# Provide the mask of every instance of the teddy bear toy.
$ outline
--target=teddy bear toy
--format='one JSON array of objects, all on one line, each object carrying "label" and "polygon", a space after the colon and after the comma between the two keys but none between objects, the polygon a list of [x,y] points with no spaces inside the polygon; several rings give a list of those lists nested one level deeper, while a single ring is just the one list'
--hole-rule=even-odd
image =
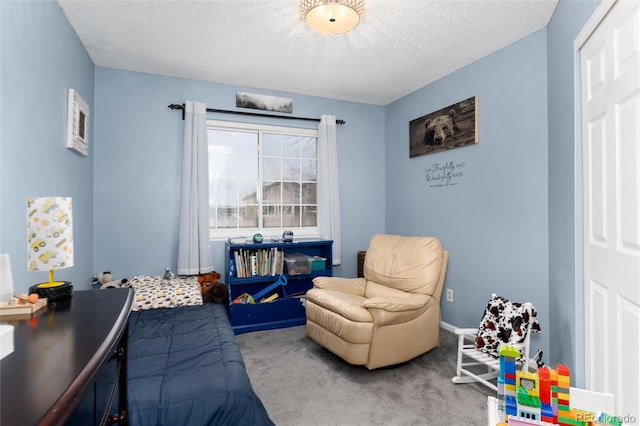
[{"label": "teddy bear toy", "polygon": [[226,285],[218,283],[218,279],[221,277],[219,273],[213,270],[211,273],[200,274],[197,279],[200,285],[204,304],[205,303],[228,303],[228,293]]},{"label": "teddy bear toy", "polygon": [[218,280],[221,276],[218,272],[214,271],[213,271],[209,273],[199,274],[197,278],[197,279],[201,286],[206,285],[212,285],[216,284]]},{"label": "teddy bear toy", "polygon": [[110,271],[104,271],[106,272],[99,273],[95,275],[92,284],[95,285],[100,285],[100,289],[115,288],[120,288],[129,281],[126,279],[117,280],[113,280],[113,277]]}]

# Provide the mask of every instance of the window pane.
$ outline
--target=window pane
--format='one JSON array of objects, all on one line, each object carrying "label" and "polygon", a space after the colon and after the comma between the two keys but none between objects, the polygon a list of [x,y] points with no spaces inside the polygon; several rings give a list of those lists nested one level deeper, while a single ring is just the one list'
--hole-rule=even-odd
[{"label": "window pane", "polygon": [[282,187],[282,203],[291,204],[300,204],[300,184],[296,182],[283,182]]},{"label": "window pane", "polygon": [[263,228],[277,228],[281,227],[281,206],[279,205],[275,206],[272,205],[268,206],[263,206]]},{"label": "window pane", "polygon": [[302,161],[302,170],[301,181],[317,181],[317,160],[306,159]]},{"label": "window pane", "polygon": [[236,228],[237,226],[238,215],[237,214],[237,208],[230,206],[222,206],[216,209],[217,215],[217,228]]},{"label": "window pane", "polygon": [[301,186],[302,189],[301,204],[316,204],[316,197],[317,191],[315,183],[303,183]]},{"label": "window pane", "polygon": [[210,189],[209,194],[210,200],[210,204],[215,205],[224,205],[237,204],[239,200],[238,199],[237,180],[224,177],[218,178],[210,179]]},{"label": "window pane", "polygon": [[282,154],[281,142],[282,140],[282,135],[278,135],[266,133],[263,136],[263,156],[269,156],[280,157]]},{"label": "window pane", "polygon": [[234,160],[225,161],[221,158],[213,162],[217,164],[210,165],[210,178],[219,178],[223,177],[232,178],[237,178],[241,177],[250,180],[254,180],[258,178],[258,164],[257,155],[245,156],[238,153]]},{"label": "window pane", "polygon": [[274,158],[270,157],[263,159],[263,180],[280,180],[282,173],[282,164],[281,158]]},{"label": "window pane", "polygon": [[239,181],[239,199],[240,197],[239,203],[243,205],[252,204],[257,204],[257,187],[256,189],[257,180],[247,180],[243,179]]},{"label": "window pane", "polygon": [[302,206],[302,226],[313,227],[317,226],[317,210],[316,206]]},{"label": "window pane", "polygon": [[301,150],[300,145],[300,140],[301,138],[297,136],[293,136],[283,135],[283,157],[290,157],[299,158]]},{"label": "window pane", "polygon": [[317,138],[305,137],[304,138],[300,138],[301,142],[301,157],[306,158],[310,158],[315,159],[317,158],[316,151],[316,144]]},{"label": "window pane", "polygon": [[258,228],[258,206],[254,205],[255,206],[244,206],[240,208],[240,228]]},{"label": "window pane", "polygon": [[220,177],[221,175],[232,176],[243,176],[247,178],[257,179],[258,175],[258,135],[255,133],[251,133],[235,131],[208,130],[209,150],[209,169],[210,177]]},{"label": "window pane", "polygon": [[300,227],[300,207],[292,205],[282,205],[282,223],[283,227]]},{"label": "window pane", "polygon": [[257,209],[258,153],[258,134],[254,132],[232,130],[208,129],[209,153],[210,209],[217,213],[212,215],[215,219],[213,226],[219,228],[257,227],[258,221]]},{"label": "window pane", "polygon": [[265,182],[263,185],[263,204],[280,204],[281,200],[281,188],[282,184],[279,182]]},{"label": "window pane", "polygon": [[290,180],[296,181],[300,180],[301,164],[301,159],[283,159],[283,168],[282,179],[292,181]]}]

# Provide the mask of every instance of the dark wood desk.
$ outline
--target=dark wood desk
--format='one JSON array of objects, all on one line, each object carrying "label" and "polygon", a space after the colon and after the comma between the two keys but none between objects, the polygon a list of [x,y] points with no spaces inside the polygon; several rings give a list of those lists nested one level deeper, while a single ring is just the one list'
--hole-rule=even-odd
[{"label": "dark wood desk", "polygon": [[[133,289],[108,289],[98,290],[76,291],[69,303],[61,303],[41,309],[32,319],[12,321],[7,317],[2,317],[1,322],[14,324],[14,351],[0,361],[0,423],[4,426],[45,424],[50,425],[64,424],[87,393],[94,392],[94,379],[100,367],[112,361],[115,352],[126,346],[128,319],[133,298]],[[119,386],[119,400],[126,410],[126,355],[122,349],[120,359],[114,359],[113,368],[118,364],[122,367],[119,376],[124,386]],[[98,413],[97,422],[101,421],[102,413]]]}]

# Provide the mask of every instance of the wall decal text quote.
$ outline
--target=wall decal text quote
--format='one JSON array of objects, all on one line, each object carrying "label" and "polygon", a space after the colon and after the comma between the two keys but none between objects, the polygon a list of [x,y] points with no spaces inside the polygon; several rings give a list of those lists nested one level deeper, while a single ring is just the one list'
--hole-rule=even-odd
[{"label": "wall decal text quote", "polygon": [[450,161],[445,163],[435,163],[430,167],[424,169],[424,178],[430,187],[441,187],[457,185],[464,174],[462,169],[466,166],[466,162],[456,162]]}]

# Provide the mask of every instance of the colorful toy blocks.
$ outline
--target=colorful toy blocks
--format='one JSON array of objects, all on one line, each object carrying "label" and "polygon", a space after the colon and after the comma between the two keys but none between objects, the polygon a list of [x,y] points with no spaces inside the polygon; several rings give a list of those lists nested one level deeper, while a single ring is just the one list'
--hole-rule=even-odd
[{"label": "colorful toy blocks", "polygon": [[552,391],[551,372],[548,367],[542,367],[538,369],[539,384],[540,414],[541,421],[553,423],[556,420],[554,415],[552,403]]},{"label": "colorful toy blocks", "polygon": [[500,357],[500,369],[498,377],[498,418],[502,424],[506,422],[509,426],[552,425],[569,426],[581,426],[620,425],[620,420],[615,416],[574,409],[570,405],[570,373],[567,366],[559,364],[553,369],[544,366],[539,368],[536,373],[516,370],[516,361],[520,355],[519,351],[514,346],[501,346],[498,352]]},{"label": "colorful toy blocks", "polygon": [[499,348],[500,364],[499,376],[497,380],[498,388],[498,400],[499,418],[504,421],[508,415],[517,416],[516,369],[516,360],[520,357],[520,353],[518,349],[512,346],[503,345]]},{"label": "colorful toy blocks", "polygon": [[534,420],[540,420],[541,414],[539,392],[539,379],[537,373],[533,373],[522,371],[517,371],[516,374],[517,400],[518,406],[517,413],[517,417]]},{"label": "colorful toy blocks", "polygon": [[557,414],[557,423],[560,425],[568,425],[572,426],[577,424],[575,418],[575,413],[571,412],[569,399],[570,391],[570,384],[569,371],[567,365],[557,365],[556,369],[557,373],[557,405],[558,409]]}]

